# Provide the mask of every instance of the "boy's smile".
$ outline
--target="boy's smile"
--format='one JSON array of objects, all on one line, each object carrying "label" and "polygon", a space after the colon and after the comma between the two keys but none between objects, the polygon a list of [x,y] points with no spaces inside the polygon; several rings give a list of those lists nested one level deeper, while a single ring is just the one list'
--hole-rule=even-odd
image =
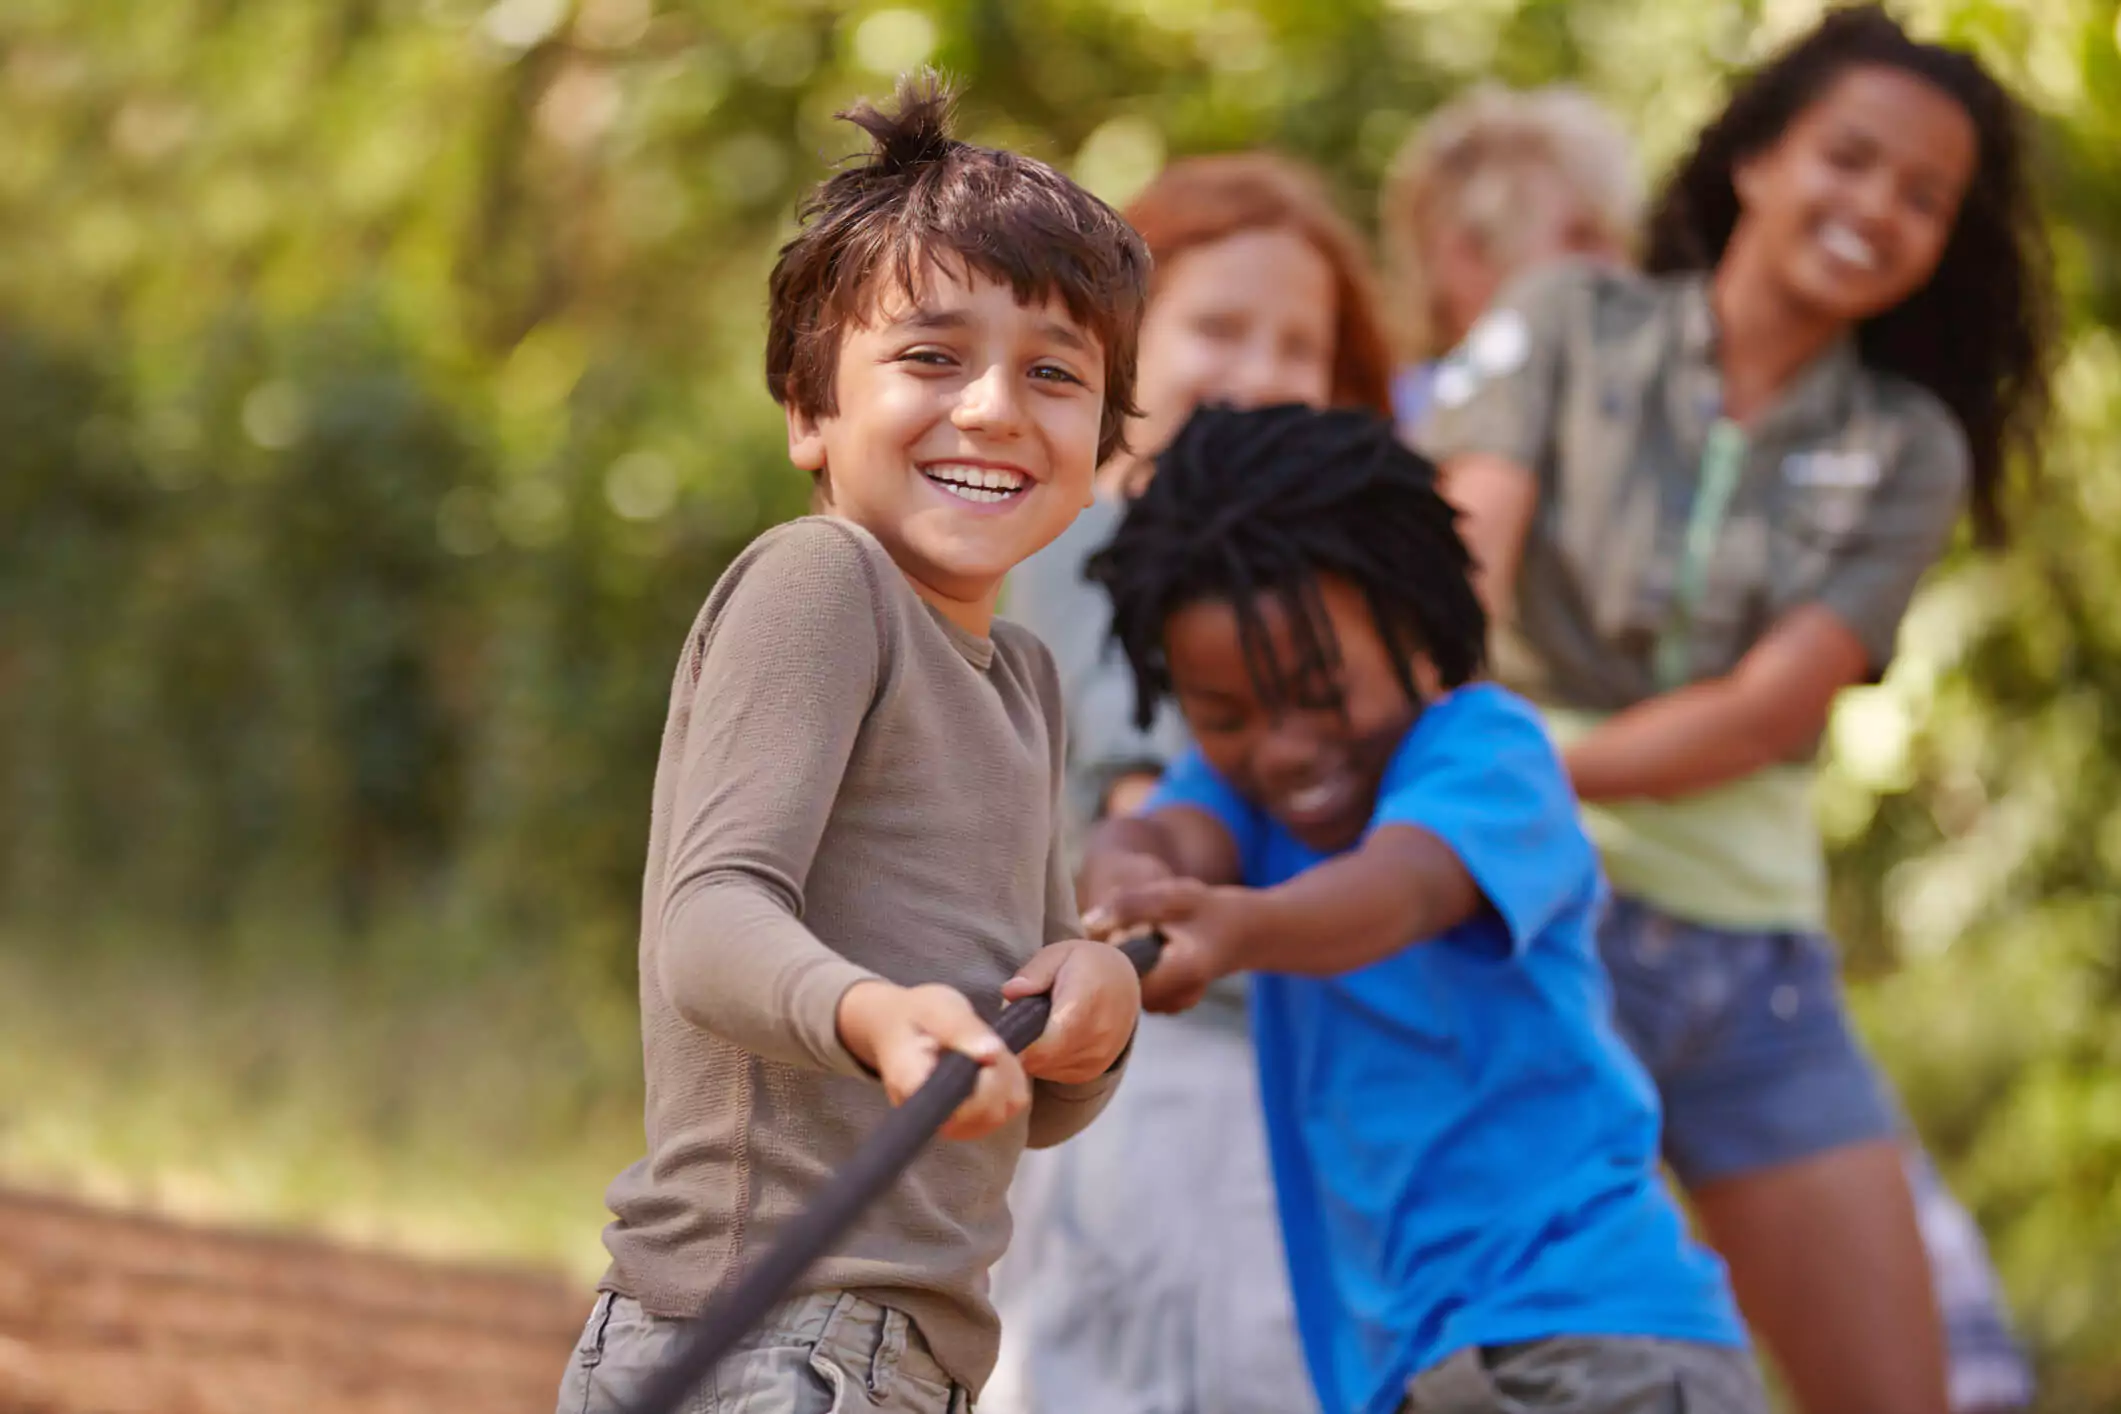
[{"label": "boy's smile", "polygon": [[847,329],[840,342],[835,383],[836,413],[813,420],[789,411],[791,459],[801,468],[821,471],[831,511],[868,529],[881,540],[917,591],[960,626],[985,635],[1003,575],[1055,538],[1089,502],[1103,415],[1104,356],[1099,342],[1056,301],[1021,304],[1010,286],[945,261],[927,268],[918,290],[881,295],[867,323]]},{"label": "boy's smile", "polygon": [[[1321,575],[1317,583],[1318,598],[1340,662],[1300,671],[1304,659],[1279,594],[1264,593],[1255,601],[1269,651],[1289,686],[1289,702],[1265,702],[1249,668],[1237,610],[1225,600],[1200,600],[1172,613],[1165,628],[1165,649],[1175,695],[1201,750],[1220,775],[1282,823],[1297,840],[1320,853],[1335,853],[1359,842],[1369,822],[1386,766],[1419,710],[1402,685],[1361,590],[1335,576]],[[1437,693],[1434,668],[1418,653],[1411,664],[1417,687],[1427,698]]]}]

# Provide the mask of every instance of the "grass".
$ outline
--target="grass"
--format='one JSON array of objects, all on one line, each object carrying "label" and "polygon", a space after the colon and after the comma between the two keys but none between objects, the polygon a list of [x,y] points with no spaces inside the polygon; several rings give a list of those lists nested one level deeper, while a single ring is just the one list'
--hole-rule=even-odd
[{"label": "grass", "polygon": [[295,1228],[420,1254],[549,1265],[586,1279],[602,1268],[603,1187],[640,1152],[639,1057],[633,998],[612,981],[543,959],[509,970],[422,965],[422,957],[448,958],[447,939],[404,937],[385,948],[243,946],[207,958],[141,933],[89,939],[0,930],[0,1181],[207,1220]]}]

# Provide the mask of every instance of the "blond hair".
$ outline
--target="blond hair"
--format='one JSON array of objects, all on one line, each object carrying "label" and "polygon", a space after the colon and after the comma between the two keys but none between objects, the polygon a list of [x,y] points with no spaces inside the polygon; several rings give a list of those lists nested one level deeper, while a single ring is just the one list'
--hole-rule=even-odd
[{"label": "blond hair", "polygon": [[1434,294],[1422,277],[1424,241],[1450,223],[1466,231],[1486,257],[1507,268],[1523,257],[1515,248],[1519,214],[1534,183],[1556,177],[1568,187],[1618,249],[1634,250],[1645,197],[1629,137],[1612,113],[1582,90],[1565,84],[1520,91],[1484,83],[1435,111],[1402,146],[1383,185],[1381,218],[1398,312],[1396,324],[1409,352],[1421,357],[1438,354]]}]

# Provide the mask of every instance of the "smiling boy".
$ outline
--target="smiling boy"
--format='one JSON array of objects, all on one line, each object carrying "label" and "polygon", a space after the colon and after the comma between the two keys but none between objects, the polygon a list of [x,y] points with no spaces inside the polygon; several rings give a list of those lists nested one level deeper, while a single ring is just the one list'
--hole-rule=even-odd
[{"label": "smiling boy", "polygon": [[1091,838],[1080,881],[1098,931],[1160,922],[1169,939],[1143,990],[1145,1007],[1184,1010],[1220,975],[1252,971],[1251,1003],[1269,1145],[1301,1338],[1322,1408],[1341,1414],[1762,1414],[1765,1401],[1718,1261],[1691,1242],[1658,1176],[1655,1092],[1609,1022],[1610,998],[1592,943],[1605,888],[1558,760],[1531,708],[1497,686],[1475,682],[1486,628],[1450,510],[1433,489],[1433,470],[1372,414],[1293,407],[1196,413],[1090,572],[1114,597],[1114,630],[1135,670],[1141,716],[1173,694],[1198,745],[1170,769],[1141,816],[1107,820]]},{"label": "smiling boy", "polygon": [[[984,1067],[975,1092],[925,1152],[688,1407],[715,1414],[786,1414],[837,1407],[857,1387],[867,1408],[910,1414],[961,1414],[992,1368],[998,1335],[985,1275],[1007,1242],[1006,1190],[1023,1147],[1055,1144],[1088,1123],[1112,1091],[1139,1006],[1138,982],[1124,957],[1079,933],[1057,828],[1062,744],[1056,670],[1035,637],[992,616],[1003,575],[1058,534],[1090,500],[1093,468],[1117,447],[1129,404],[1148,256],[1116,214],[1043,164],[948,137],[949,96],[932,82],[902,86],[895,116],[865,106],[847,115],[872,138],[872,153],[822,184],[772,274],[767,370],[796,466],[812,472],[824,511],[758,538],[718,581],[687,640],[676,674],[654,794],[640,948],[647,1154],[611,1185],[610,1266],[560,1390],[562,1414],[622,1410],[706,1302],[740,1275],[895,1103],[920,1086],[944,1048],[972,1054]],[[1051,990],[1049,1029],[1019,1060],[987,1026],[1004,1000]]]}]

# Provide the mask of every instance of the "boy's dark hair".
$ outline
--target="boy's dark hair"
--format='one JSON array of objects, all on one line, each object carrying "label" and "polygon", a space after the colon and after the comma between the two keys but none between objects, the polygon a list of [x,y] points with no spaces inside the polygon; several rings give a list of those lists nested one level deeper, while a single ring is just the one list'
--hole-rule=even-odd
[{"label": "boy's dark hair", "polygon": [[[1166,620],[1189,603],[1213,599],[1234,607],[1250,677],[1263,702],[1287,705],[1316,698],[1310,683],[1337,679],[1340,652],[1317,587],[1320,574],[1336,575],[1361,590],[1403,688],[1418,702],[1412,655],[1426,654],[1447,688],[1474,677],[1485,659],[1486,616],[1470,582],[1471,558],[1455,527],[1456,513],[1435,489],[1435,466],[1404,444],[1386,419],[1359,409],[1322,410],[1291,404],[1247,411],[1211,406],[1198,409],[1157,461],[1156,474],[1130,508],[1112,541],[1090,559],[1085,576],[1109,591],[1113,607],[1112,636],[1127,654],[1137,688],[1136,722],[1145,729],[1172,685],[1164,648]],[[1283,665],[1272,651],[1257,601],[1265,592],[1277,595],[1289,622],[1300,661]]]},{"label": "boy's dark hair", "polygon": [[1969,53],[1912,39],[1881,6],[1865,3],[1831,11],[1814,29],[1741,80],[1724,111],[1706,127],[1660,197],[1649,227],[1647,268],[1655,273],[1710,268],[1720,259],[1739,217],[1732,169],[1777,142],[1794,119],[1852,67],[1887,66],[1913,74],[1951,95],[1969,115],[1978,137],[1976,170],[1939,265],[1927,284],[1900,305],[1862,324],[1857,334],[1864,362],[1919,384],[1943,401],[1961,423],[1972,453],[1972,518],[1984,544],[2000,544],[2005,529],[2000,496],[2006,461],[2014,453],[2036,473],[2051,399],[2049,377],[2057,327],[2046,232],[2031,183],[2025,118],[2013,96]]},{"label": "boy's dark hair", "polygon": [[766,375],[774,400],[813,418],[836,413],[835,374],[841,333],[868,316],[882,280],[913,291],[926,269],[947,258],[1010,286],[1019,302],[1057,297],[1077,322],[1098,338],[1103,348],[1105,384],[1099,462],[1120,451],[1133,404],[1139,327],[1151,263],[1141,239],[1110,207],[1046,164],[1017,154],[965,143],[949,135],[955,95],[939,76],[928,71],[900,82],[891,114],[865,102],[837,115],[861,128],[872,140],[870,153],[823,181],[797,208],[801,232],[782,248],[771,276]]}]

